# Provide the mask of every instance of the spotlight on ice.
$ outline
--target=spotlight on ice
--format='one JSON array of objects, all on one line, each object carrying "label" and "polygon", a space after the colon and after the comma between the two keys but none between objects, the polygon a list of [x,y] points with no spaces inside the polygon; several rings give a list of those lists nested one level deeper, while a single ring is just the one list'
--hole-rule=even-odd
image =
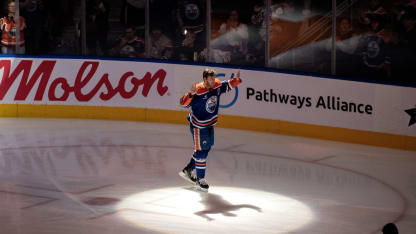
[{"label": "spotlight on ice", "polygon": [[124,219],[139,227],[165,233],[235,233],[287,233],[301,228],[311,222],[313,218],[313,214],[307,206],[292,198],[273,193],[242,188],[228,187],[211,187],[208,193],[198,191],[191,187],[172,187],[152,190],[132,195],[126,198],[118,205],[119,215]]}]

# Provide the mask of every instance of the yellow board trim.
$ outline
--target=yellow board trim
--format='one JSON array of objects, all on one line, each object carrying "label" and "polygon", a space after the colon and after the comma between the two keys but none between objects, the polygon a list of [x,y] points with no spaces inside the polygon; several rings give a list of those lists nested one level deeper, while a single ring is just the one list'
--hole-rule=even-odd
[{"label": "yellow board trim", "polygon": [[[406,150],[416,151],[416,137],[399,135],[342,128],[299,123],[285,121],[224,115],[220,115],[217,126],[222,127],[273,133],[296,136],[306,137],[345,142]],[[182,124],[187,124],[186,117],[188,111],[180,111],[142,108],[116,107],[92,106],[45,105],[7,104],[0,104],[0,117],[52,118],[71,118],[94,119],[137,121],[158,122]]]}]

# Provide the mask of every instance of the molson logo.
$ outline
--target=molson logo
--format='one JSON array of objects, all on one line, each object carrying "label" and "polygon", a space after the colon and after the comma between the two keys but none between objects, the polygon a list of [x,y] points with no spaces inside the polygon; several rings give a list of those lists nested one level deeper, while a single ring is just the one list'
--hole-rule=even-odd
[{"label": "molson logo", "polygon": [[[66,77],[59,77],[53,78],[47,91],[48,101],[66,101],[72,92],[78,101],[85,102],[89,101],[97,95],[98,91],[105,87],[106,91],[103,91],[97,96],[102,100],[106,101],[112,99],[116,94],[120,94],[125,100],[135,96],[140,86],[143,86],[141,94],[146,98],[149,92],[156,80],[158,80],[156,90],[161,97],[168,91],[168,87],[163,84],[166,76],[166,71],[162,69],[157,70],[153,75],[147,71],[142,78],[134,77],[134,73],[130,71],[125,72],[120,78],[117,86],[113,87],[109,80],[109,74],[105,73],[99,80],[93,78],[99,66],[100,62],[96,61],[84,61],[78,71],[73,85],[69,84]],[[3,70],[3,75],[0,85],[0,100],[3,100],[10,88],[17,78],[21,76],[20,82],[14,98],[15,101],[25,101],[36,82],[40,79],[38,87],[33,101],[42,101],[52,73],[56,64],[56,60],[44,60],[32,74],[32,66],[33,60],[24,60],[20,61],[11,73],[11,60],[0,60],[0,71]],[[81,91],[86,85],[93,82],[96,83],[94,88],[88,92]],[[133,88],[126,89],[126,84],[128,78]],[[58,98],[55,91],[61,88],[61,94]],[[29,78],[29,74],[33,75]]]}]

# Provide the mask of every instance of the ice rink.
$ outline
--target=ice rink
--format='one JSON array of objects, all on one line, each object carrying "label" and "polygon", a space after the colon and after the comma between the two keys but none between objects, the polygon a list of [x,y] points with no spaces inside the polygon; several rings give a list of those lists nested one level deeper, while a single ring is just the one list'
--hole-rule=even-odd
[{"label": "ice rink", "polygon": [[396,223],[401,234],[416,234],[416,152],[397,150],[249,131],[215,128],[215,144],[208,157],[207,180],[211,187],[209,193],[199,192],[178,176],[178,172],[186,165],[193,150],[189,126],[169,124],[94,120],[42,119],[18,119],[0,118],[0,232],[10,234],[75,234],[182,233],[231,233],[362,234],[379,233],[383,225],[388,222]]}]

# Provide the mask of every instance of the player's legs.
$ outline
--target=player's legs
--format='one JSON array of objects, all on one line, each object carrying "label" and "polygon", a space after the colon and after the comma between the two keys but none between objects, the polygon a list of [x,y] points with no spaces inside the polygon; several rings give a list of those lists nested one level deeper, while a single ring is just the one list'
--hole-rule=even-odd
[{"label": "player's legs", "polygon": [[195,159],[196,176],[197,174],[195,182],[198,188],[203,191],[207,191],[209,187],[209,186],[205,178],[205,173],[207,165],[207,158],[209,150],[203,150],[199,151],[196,151],[194,161]]},{"label": "player's legs", "polygon": [[184,168],[188,169],[193,170],[195,169],[195,159],[194,161],[195,155],[195,149],[194,151],[187,166]]},{"label": "player's legs", "polygon": [[195,152],[194,157],[196,172],[197,176],[196,181],[196,185],[202,190],[207,191],[209,187],[205,179],[205,173],[207,165],[207,157],[213,143],[213,127],[209,127],[201,129],[195,128],[193,129],[194,133]]},{"label": "player's legs", "polygon": [[209,152],[211,148],[212,142],[211,136],[213,132],[213,127],[209,127],[201,129],[197,128],[193,128],[191,131],[193,132],[194,148],[194,155],[193,159],[197,173],[197,177],[201,179],[201,178],[205,178],[205,171],[206,169],[208,152]]},{"label": "player's legs", "polygon": [[194,151],[191,157],[190,156],[190,160],[185,168],[181,169],[183,170],[179,172],[179,175],[186,180],[192,183],[195,183],[196,179],[196,177],[197,176],[193,175],[195,168],[195,156],[197,149],[196,145],[195,143],[197,142],[195,138],[195,133],[199,134],[196,132],[195,131],[193,126],[190,122],[190,131],[192,135],[194,144]]},{"label": "player's legs", "polygon": [[195,131],[193,126],[190,122],[190,132],[191,132],[194,144],[194,150],[189,162],[187,166],[188,169],[194,170],[195,168],[195,159],[194,161],[195,156],[195,152],[199,149],[196,144],[195,133]]},{"label": "player's legs", "polygon": [[212,126],[213,127],[209,127],[209,133],[208,131],[211,147],[214,145],[214,127]]},{"label": "player's legs", "polygon": [[[213,133],[213,127],[203,128],[204,129],[194,128],[190,123],[190,130],[192,134],[193,138],[194,148],[194,152],[188,164],[179,174],[186,180],[191,182],[195,182],[201,190],[207,190],[209,186],[206,182],[205,178],[205,174],[207,162],[207,157],[211,147],[214,142]],[[193,169],[196,169],[196,179],[192,174]]]},{"label": "player's legs", "polygon": [[179,172],[179,175],[186,180],[193,184],[195,184],[196,180],[195,172],[194,171],[195,167],[195,163],[194,159],[195,151],[194,154],[191,158],[190,162],[188,164],[183,170]]}]

